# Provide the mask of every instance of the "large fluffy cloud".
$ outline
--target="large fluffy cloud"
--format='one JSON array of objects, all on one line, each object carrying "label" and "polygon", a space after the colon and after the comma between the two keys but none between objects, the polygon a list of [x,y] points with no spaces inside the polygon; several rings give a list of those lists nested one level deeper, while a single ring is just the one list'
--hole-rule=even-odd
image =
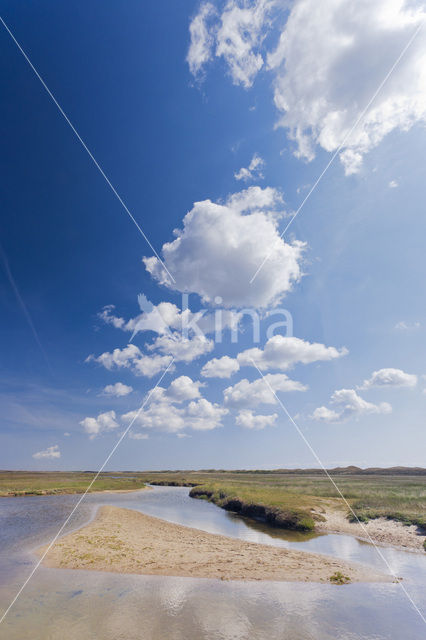
[{"label": "large fluffy cloud", "polygon": [[[268,58],[269,67],[275,72],[275,104],[284,114],[280,123],[288,128],[298,147],[298,155],[310,160],[313,156],[316,144],[328,151],[335,151],[341,144],[419,25],[425,20],[425,13],[411,3],[400,0],[360,0],[355,4],[350,0],[329,0],[319,3],[314,0],[299,0],[293,7],[277,48]],[[374,147],[393,129],[407,130],[417,121],[426,120],[426,40],[418,36],[393,72],[358,126],[344,143],[340,157],[348,174],[358,171],[364,154]]]},{"label": "large fluffy cloud", "polygon": [[273,392],[284,391],[282,392],[299,391],[304,391],[308,388],[301,383],[290,379],[284,374],[268,374],[261,378],[257,379],[253,383],[244,378],[234,385],[226,388],[223,393],[226,406],[243,409],[246,408],[255,407],[260,404],[276,404],[277,400]]},{"label": "large fluffy cloud", "polygon": [[328,347],[320,343],[311,343],[295,337],[286,337],[279,335],[275,335],[267,341],[263,350],[256,348],[249,349],[241,353],[237,356],[237,360],[240,366],[246,365],[253,366],[253,362],[261,371],[274,369],[283,371],[287,370],[298,363],[307,364],[319,361],[327,361],[338,358],[347,354],[348,352],[346,348],[338,349],[334,347]]},{"label": "large fluffy cloud", "polygon": [[[282,206],[280,194],[273,188],[250,187],[246,190],[230,196],[224,204],[214,203],[209,200],[195,203],[193,209],[183,218],[183,229],[176,231],[177,239],[162,246],[163,261],[175,280],[172,284],[162,265],[156,257],[145,258],[144,262],[147,269],[158,282],[180,291],[197,293],[206,302],[212,304],[219,303],[226,307],[269,307],[283,298],[301,277],[301,262],[304,244],[296,241],[290,244],[280,238],[277,223],[277,209]],[[249,283],[254,274],[266,258],[266,262],[254,281]]]},{"label": "large fluffy cloud", "polygon": [[167,389],[158,386],[147,396],[146,405],[141,411],[135,410],[121,416],[124,422],[134,421],[134,426],[142,429],[155,430],[171,433],[177,433],[187,429],[198,430],[210,430],[222,426],[222,418],[228,413],[227,409],[200,396],[199,390],[201,383],[186,376],[181,376],[173,381]]},{"label": "large fluffy cloud", "polygon": [[413,374],[409,374],[400,369],[392,368],[384,368],[377,371],[374,371],[369,379],[365,380],[359,389],[368,389],[372,387],[413,387],[417,385],[417,376]]},{"label": "large fluffy cloud", "polygon": [[343,422],[353,417],[358,418],[364,415],[371,414],[387,414],[391,412],[392,408],[390,404],[386,402],[376,404],[368,402],[359,396],[354,389],[341,389],[335,391],[331,397],[330,403],[336,407],[336,410],[322,406],[315,409],[311,417],[314,420],[325,422]]},{"label": "large fluffy cloud", "polygon": [[[215,56],[223,56],[235,84],[250,87],[258,71],[265,66],[272,74],[276,107],[283,114],[279,124],[286,128],[297,146],[296,156],[310,160],[314,157],[317,144],[330,153],[340,148],[340,158],[347,174],[359,172],[364,154],[379,144],[382,139],[393,130],[408,130],[417,122],[426,122],[426,40],[422,32],[414,39],[385,82],[364,116],[351,134],[352,129],[419,26],[425,22],[426,15],[423,3],[405,0],[359,0],[355,3],[351,0],[297,0],[293,5],[285,22],[286,3],[277,8],[277,3],[258,0],[241,5],[238,0],[229,0],[221,12],[205,26],[209,47],[204,49],[194,73]],[[272,38],[265,39],[276,16],[278,43],[275,47],[265,46]]]}]

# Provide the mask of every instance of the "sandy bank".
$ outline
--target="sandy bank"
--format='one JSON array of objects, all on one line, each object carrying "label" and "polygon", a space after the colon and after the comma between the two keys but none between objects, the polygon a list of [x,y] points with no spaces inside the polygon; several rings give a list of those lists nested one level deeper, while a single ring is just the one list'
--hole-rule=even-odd
[{"label": "sandy bank", "polygon": [[81,529],[58,540],[44,560],[44,564],[49,567],[98,570],[115,572],[235,580],[264,580],[329,582],[329,577],[339,570],[353,582],[368,581],[389,581],[390,577],[374,572],[367,567],[347,563],[331,557],[272,547],[207,533],[199,530],[178,525],[131,510],[104,505],[99,510],[95,520]]},{"label": "sandy bank", "polygon": [[316,522],[316,530],[329,533],[344,533],[371,542],[371,540],[380,545],[390,545],[401,548],[416,550],[424,552],[423,544],[426,539],[424,532],[420,532],[418,527],[414,525],[407,526],[400,522],[383,518],[372,519],[367,523],[360,524],[355,522],[349,522],[346,516],[346,509],[329,511],[321,514],[325,518],[325,522]]}]

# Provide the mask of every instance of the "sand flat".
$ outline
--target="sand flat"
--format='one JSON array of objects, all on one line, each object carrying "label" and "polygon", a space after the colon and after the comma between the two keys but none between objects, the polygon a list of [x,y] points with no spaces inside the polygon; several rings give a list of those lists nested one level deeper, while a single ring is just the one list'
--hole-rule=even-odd
[{"label": "sand flat", "polygon": [[419,527],[412,525],[406,525],[401,522],[384,518],[378,518],[370,520],[366,523],[351,522],[346,518],[347,508],[338,509],[328,510],[321,514],[325,519],[325,521],[316,523],[316,531],[331,533],[341,533],[353,536],[371,543],[387,546],[389,545],[394,547],[424,552],[424,543],[426,539],[425,531],[420,531]]},{"label": "sand flat", "polygon": [[[45,557],[43,564],[49,567],[94,570],[124,573],[201,578],[211,578],[231,580],[264,580],[318,582],[328,582],[331,575],[338,571],[349,577],[351,582],[363,582],[388,581],[392,578],[361,565],[347,563],[332,557],[253,543],[210,533],[161,520],[132,510],[102,505],[93,521],[81,529],[59,539]],[[44,552],[45,547],[38,550],[40,555]]]}]

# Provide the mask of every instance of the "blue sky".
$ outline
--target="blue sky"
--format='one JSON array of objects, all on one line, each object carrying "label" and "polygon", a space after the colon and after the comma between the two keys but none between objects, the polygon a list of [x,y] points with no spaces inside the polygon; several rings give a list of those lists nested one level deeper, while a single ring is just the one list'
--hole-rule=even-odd
[{"label": "blue sky", "polygon": [[[418,34],[383,90],[347,141],[281,241],[280,234],[425,16],[415,3],[359,3],[359,13],[370,28],[362,29],[346,1],[337,17],[330,2],[319,16],[310,10],[309,0],[298,0],[282,10],[279,2],[224,3],[50,2],[2,3],[1,15],[177,281],[164,285],[159,262],[146,269],[142,259],[153,254],[2,25],[0,40],[4,94],[0,107],[2,128],[1,313],[2,356],[0,366],[2,410],[0,467],[4,468],[97,469],[133,417],[136,422],[109,464],[109,469],[288,467],[317,465],[257,369],[247,364],[249,355],[268,378],[325,465],[424,465],[424,336],[426,316],[423,282],[425,278],[424,159],[425,134],[421,70],[426,48],[424,31]],[[225,314],[250,305],[262,318],[260,343],[254,343],[247,319],[241,322],[236,344],[227,329],[220,345],[211,333],[200,343],[183,344],[178,325],[172,326],[172,351],[187,348],[187,361],[176,359],[138,418],[135,414],[172,359],[161,331],[140,331],[126,350],[132,333],[110,324],[122,325],[141,314],[136,296],[141,293],[155,306],[166,302],[180,309],[182,289],[188,290],[191,312],[204,308],[210,317],[219,307],[213,296],[225,297]],[[269,322],[265,315],[283,306],[293,317],[293,337],[281,330],[263,354]],[[229,377],[208,377],[201,372],[208,361],[228,355]],[[255,153],[263,162],[248,180],[234,178],[241,168],[248,168]],[[327,29],[331,44],[349,35],[350,47],[318,45]],[[372,65],[369,47],[379,43],[383,55]],[[268,259],[255,285],[246,285],[263,259]],[[239,382],[257,383],[241,398]],[[268,397],[268,402],[254,402],[258,390]],[[315,60],[327,71],[318,79]],[[306,390],[287,390],[295,380]],[[277,259],[267,257],[276,240]]]}]

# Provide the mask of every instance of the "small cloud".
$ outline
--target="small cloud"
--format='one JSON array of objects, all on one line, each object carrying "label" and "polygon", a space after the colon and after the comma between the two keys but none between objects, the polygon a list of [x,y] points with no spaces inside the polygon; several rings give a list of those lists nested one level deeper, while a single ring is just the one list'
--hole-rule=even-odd
[{"label": "small cloud", "polygon": [[396,324],[394,328],[398,330],[406,330],[406,331],[419,329],[421,325],[418,321],[415,322],[411,322],[401,321]]},{"label": "small cloud", "polygon": [[336,410],[323,406],[316,408],[310,418],[315,421],[331,423],[343,422],[353,418],[359,418],[364,415],[371,414],[388,414],[392,412],[392,408],[390,404],[386,402],[376,404],[368,402],[359,396],[354,389],[341,389],[336,391],[332,394],[330,402],[336,406]]},{"label": "small cloud", "polygon": [[63,436],[64,435],[65,437],[69,437],[72,435],[68,432],[64,432]]},{"label": "small cloud", "polygon": [[360,390],[365,390],[374,387],[413,387],[417,385],[417,376],[413,374],[409,374],[400,369],[390,368],[384,368],[373,372],[370,379],[364,380],[363,384],[357,388]]},{"label": "small cloud", "polygon": [[248,409],[240,411],[236,419],[236,424],[246,429],[261,430],[269,426],[274,426],[279,414],[274,413],[270,415],[264,415],[254,414],[254,412]]},{"label": "small cloud", "polygon": [[213,377],[222,378],[230,378],[232,374],[239,370],[239,365],[237,359],[226,356],[219,358],[214,358],[208,361],[203,367],[201,371],[201,376],[209,378]]},{"label": "small cloud", "polygon": [[305,191],[310,188],[311,185],[309,184],[304,184],[306,185],[302,185],[297,188],[296,191],[298,195],[302,192]]},{"label": "small cloud", "polygon": [[56,459],[61,457],[61,454],[58,445],[52,445],[54,446],[47,447],[47,449],[35,453],[31,456],[35,459]]},{"label": "small cloud", "polygon": [[112,384],[108,385],[103,389],[102,394],[103,395],[111,396],[116,397],[121,397],[125,396],[129,394],[133,391],[133,388],[120,382],[118,382],[113,385]]},{"label": "small cloud", "polygon": [[129,435],[128,433],[130,439],[139,440],[145,440],[149,439],[149,435],[145,433],[141,433],[130,431],[129,430]]},{"label": "small cloud", "polygon": [[103,432],[107,432],[111,431],[115,429],[119,426],[116,420],[116,415],[114,410],[110,411],[99,414],[97,418],[91,417],[87,417],[79,423],[84,427],[84,429],[91,439],[95,438],[98,435]]},{"label": "small cloud", "polygon": [[396,180],[392,180],[388,183],[388,187],[391,188],[396,188],[400,185],[399,184]]},{"label": "small cloud", "polygon": [[185,438],[189,438],[192,437],[188,434],[184,433],[177,433],[176,436],[180,439]]},{"label": "small cloud", "polygon": [[330,422],[338,422],[340,418],[340,413],[333,410],[325,406],[321,406],[316,408],[310,418],[317,421]]},{"label": "small cloud", "polygon": [[247,168],[243,167],[237,172],[234,175],[235,179],[239,181],[240,180],[247,181],[252,180],[258,178],[263,179],[263,175],[262,170],[265,164],[264,160],[256,153],[255,153],[252,158],[248,167]]}]

